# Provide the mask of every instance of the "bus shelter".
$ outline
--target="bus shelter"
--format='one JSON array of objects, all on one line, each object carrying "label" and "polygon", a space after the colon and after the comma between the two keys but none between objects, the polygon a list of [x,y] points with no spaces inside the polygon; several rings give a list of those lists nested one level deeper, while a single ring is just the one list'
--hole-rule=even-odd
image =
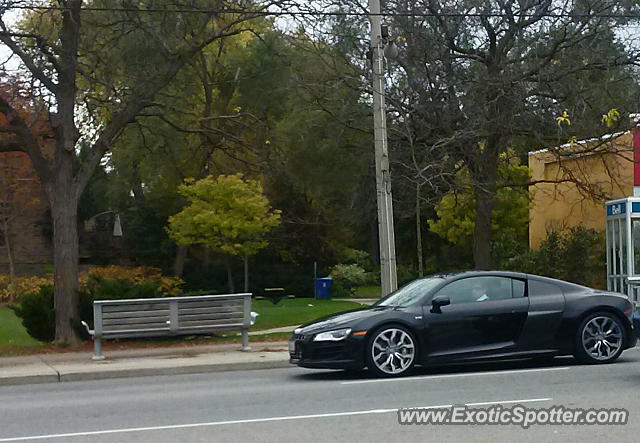
[{"label": "bus shelter", "polygon": [[607,273],[607,290],[627,294],[632,302],[640,301],[640,197],[627,197],[606,202],[606,251]]}]

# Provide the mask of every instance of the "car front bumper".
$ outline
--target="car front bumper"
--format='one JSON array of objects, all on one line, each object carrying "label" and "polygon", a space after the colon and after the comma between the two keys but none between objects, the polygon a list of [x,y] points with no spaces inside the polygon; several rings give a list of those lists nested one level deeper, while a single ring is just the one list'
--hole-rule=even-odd
[{"label": "car front bumper", "polygon": [[300,334],[293,334],[289,341],[289,347],[290,363],[301,367],[312,368],[341,369],[362,369],[365,365],[364,355],[366,341],[365,336],[361,338],[350,336],[343,340],[334,342],[330,341],[314,342],[313,338],[315,334],[306,335]]}]

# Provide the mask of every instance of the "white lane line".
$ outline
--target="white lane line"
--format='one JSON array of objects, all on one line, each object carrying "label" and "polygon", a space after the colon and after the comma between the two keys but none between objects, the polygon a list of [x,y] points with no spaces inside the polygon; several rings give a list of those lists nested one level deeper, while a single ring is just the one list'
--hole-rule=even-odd
[{"label": "white lane line", "polygon": [[[7,442],[31,440],[44,439],[53,439],[90,436],[137,432],[180,429],[226,425],[258,423],[307,419],[351,416],[373,414],[381,414],[397,412],[399,408],[391,408],[387,409],[379,409],[343,412],[289,416],[223,421],[161,426],[116,429],[59,434],[54,434],[16,437],[4,438],[0,438],[0,442]],[[552,398],[535,398],[531,399],[505,400],[484,402],[466,403],[465,406],[485,406],[501,404],[515,404],[552,401]],[[436,405],[417,407],[424,409],[447,408],[453,407],[454,403],[445,405]]]},{"label": "white lane line", "polygon": [[553,367],[551,368],[525,369],[521,370],[490,371],[480,372],[460,373],[452,374],[434,375],[392,378],[371,379],[341,382],[342,385],[371,383],[394,382],[417,380],[424,380],[446,378],[492,375],[504,375],[524,373],[547,372],[569,370],[571,367]]}]

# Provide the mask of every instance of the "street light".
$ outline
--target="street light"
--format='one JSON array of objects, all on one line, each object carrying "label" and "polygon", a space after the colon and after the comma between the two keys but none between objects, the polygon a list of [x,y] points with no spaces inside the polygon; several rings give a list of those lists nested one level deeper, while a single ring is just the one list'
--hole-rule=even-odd
[{"label": "street light", "polygon": [[391,189],[390,170],[387,141],[384,88],[384,58],[383,51],[389,54],[397,56],[397,49],[388,43],[389,37],[387,27],[381,26],[380,5],[380,0],[369,0],[371,32],[372,73],[373,93],[374,138],[376,171],[377,206],[381,271],[381,295],[385,296],[397,289],[397,281],[395,247],[392,198]]}]

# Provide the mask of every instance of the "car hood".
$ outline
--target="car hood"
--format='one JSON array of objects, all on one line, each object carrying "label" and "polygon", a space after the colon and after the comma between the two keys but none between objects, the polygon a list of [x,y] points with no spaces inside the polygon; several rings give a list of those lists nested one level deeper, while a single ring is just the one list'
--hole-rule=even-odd
[{"label": "car hood", "polygon": [[301,334],[307,334],[330,330],[345,327],[352,327],[357,324],[362,320],[378,315],[381,313],[390,309],[389,307],[370,307],[366,308],[350,311],[321,318],[312,322],[303,325],[296,329],[295,332]]}]

